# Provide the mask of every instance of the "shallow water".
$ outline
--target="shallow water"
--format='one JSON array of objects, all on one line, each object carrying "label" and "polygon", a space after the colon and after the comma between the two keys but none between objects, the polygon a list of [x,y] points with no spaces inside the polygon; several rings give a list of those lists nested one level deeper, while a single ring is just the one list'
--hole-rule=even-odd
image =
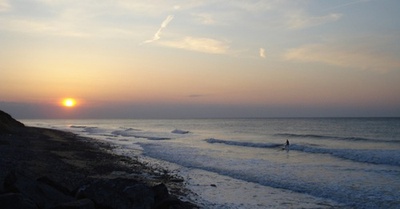
[{"label": "shallow water", "polygon": [[[115,152],[130,156],[140,155],[142,159],[168,168],[186,178],[187,187],[193,191],[190,199],[207,208],[335,208],[339,207],[360,208],[399,208],[400,202],[400,118],[310,118],[308,119],[224,119],[200,120],[23,120],[26,125],[45,127],[66,130],[112,143],[117,145]],[[287,138],[290,142],[290,150],[282,150]]]}]

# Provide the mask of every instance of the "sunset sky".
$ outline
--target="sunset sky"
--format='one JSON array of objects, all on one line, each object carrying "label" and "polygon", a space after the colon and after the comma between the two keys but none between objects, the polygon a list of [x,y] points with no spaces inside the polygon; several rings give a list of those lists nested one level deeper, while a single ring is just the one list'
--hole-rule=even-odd
[{"label": "sunset sky", "polygon": [[[172,1],[160,0],[137,1],[133,0],[0,0],[0,108],[18,118],[189,118],[230,117],[285,117],[400,116],[400,0],[263,0],[259,1],[247,0],[176,0]],[[73,107],[62,106],[64,97],[77,100]]]}]

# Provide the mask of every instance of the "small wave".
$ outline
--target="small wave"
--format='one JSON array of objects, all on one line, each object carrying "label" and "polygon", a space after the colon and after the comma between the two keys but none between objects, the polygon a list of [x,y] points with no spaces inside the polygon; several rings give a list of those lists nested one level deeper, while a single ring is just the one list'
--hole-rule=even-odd
[{"label": "small wave", "polygon": [[135,138],[141,138],[149,140],[169,140],[172,138],[167,137],[149,136],[142,134],[143,135],[136,133],[131,133],[129,132],[133,130],[128,129],[124,130],[117,130],[110,133],[114,136],[132,137]]},{"label": "small wave", "polygon": [[88,126],[75,125],[71,125],[70,128],[85,128]]},{"label": "small wave", "polygon": [[85,127],[83,130],[83,132],[87,132],[89,134],[96,134],[108,132],[106,130],[98,128],[99,127]]},{"label": "small wave", "polygon": [[183,130],[176,129],[172,131],[171,132],[171,133],[178,134],[187,134],[191,132]]},{"label": "small wave", "polygon": [[126,131],[141,131],[141,129],[129,128],[120,127],[120,128],[125,130]]},{"label": "small wave", "polygon": [[111,134],[115,136],[131,137],[134,137],[134,135],[128,132],[131,130],[126,129],[128,130],[120,130],[112,131]]},{"label": "small wave", "polygon": [[171,140],[171,138],[163,137],[142,137],[147,139],[150,140]]},{"label": "small wave", "polygon": [[243,142],[227,140],[223,140],[219,139],[209,138],[210,139],[205,139],[205,141],[212,144],[217,143],[225,144],[229,145],[238,146],[248,147],[265,148],[275,148],[284,146],[282,144],[270,143],[259,143],[247,142]]},{"label": "small wave", "polygon": [[356,141],[375,142],[383,142],[396,143],[400,143],[400,141],[396,140],[391,140],[375,139],[359,137],[348,137],[330,136],[323,135],[305,134],[298,134],[284,133],[280,133],[278,134],[274,134],[274,136],[284,137],[293,138],[306,138],[325,139],[341,140],[346,141]]},{"label": "small wave", "polygon": [[[335,157],[352,161],[364,163],[379,164],[396,166],[400,166],[400,153],[396,150],[368,150],[346,149],[329,149],[308,145],[290,144],[290,150],[316,154],[328,154]],[[211,138],[209,139],[205,139],[206,142],[213,144],[218,143],[235,146],[251,147],[260,148],[279,148],[284,146],[282,144],[270,143],[261,143],[245,142],[217,139]]]},{"label": "small wave", "polygon": [[363,163],[380,164],[396,166],[400,166],[400,153],[396,150],[374,150],[370,149],[366,150],[365,149],[361,150],[355,149],[330,149],[301,145],[294,144],[290,146],[291,151],[292,150],[300,151],[308,153],[325,154],[329,154],[335,157]]}]

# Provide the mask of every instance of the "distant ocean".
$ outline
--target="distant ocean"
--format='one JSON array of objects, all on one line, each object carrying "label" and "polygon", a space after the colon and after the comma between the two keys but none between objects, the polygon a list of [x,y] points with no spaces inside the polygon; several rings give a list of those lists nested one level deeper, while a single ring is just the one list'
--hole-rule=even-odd
[{"label": "distant ocean", "polygon": [[[400,208],[400,118],[276,118],[272,119],[221,119],[167,120],[22,120],[26,125],[71,131],[77,134],[109,142],[115,145],[114,153],[135,157],[165,168],[184,177],[187,188],[192,191],[189,199],[206,208],[366,208],[370,209],[383,208]],[[290,143],[289,150],[282,150],[287,139]]]}]

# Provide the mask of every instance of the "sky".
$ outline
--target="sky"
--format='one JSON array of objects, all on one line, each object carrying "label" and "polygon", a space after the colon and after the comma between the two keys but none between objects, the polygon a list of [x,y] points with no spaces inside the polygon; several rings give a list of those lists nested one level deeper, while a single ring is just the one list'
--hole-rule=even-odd
[{"label": "sky", "polygon": [[[128,0],[0,0],[0,109],[18,118],[217,118],[250,117],[359,117],[400,116],[400,1],[396,0],[245,0],[148,0],[144,1]],[[65,98],[74,98],[77,104],[72,107],[64,107],[61,102]]]}]

